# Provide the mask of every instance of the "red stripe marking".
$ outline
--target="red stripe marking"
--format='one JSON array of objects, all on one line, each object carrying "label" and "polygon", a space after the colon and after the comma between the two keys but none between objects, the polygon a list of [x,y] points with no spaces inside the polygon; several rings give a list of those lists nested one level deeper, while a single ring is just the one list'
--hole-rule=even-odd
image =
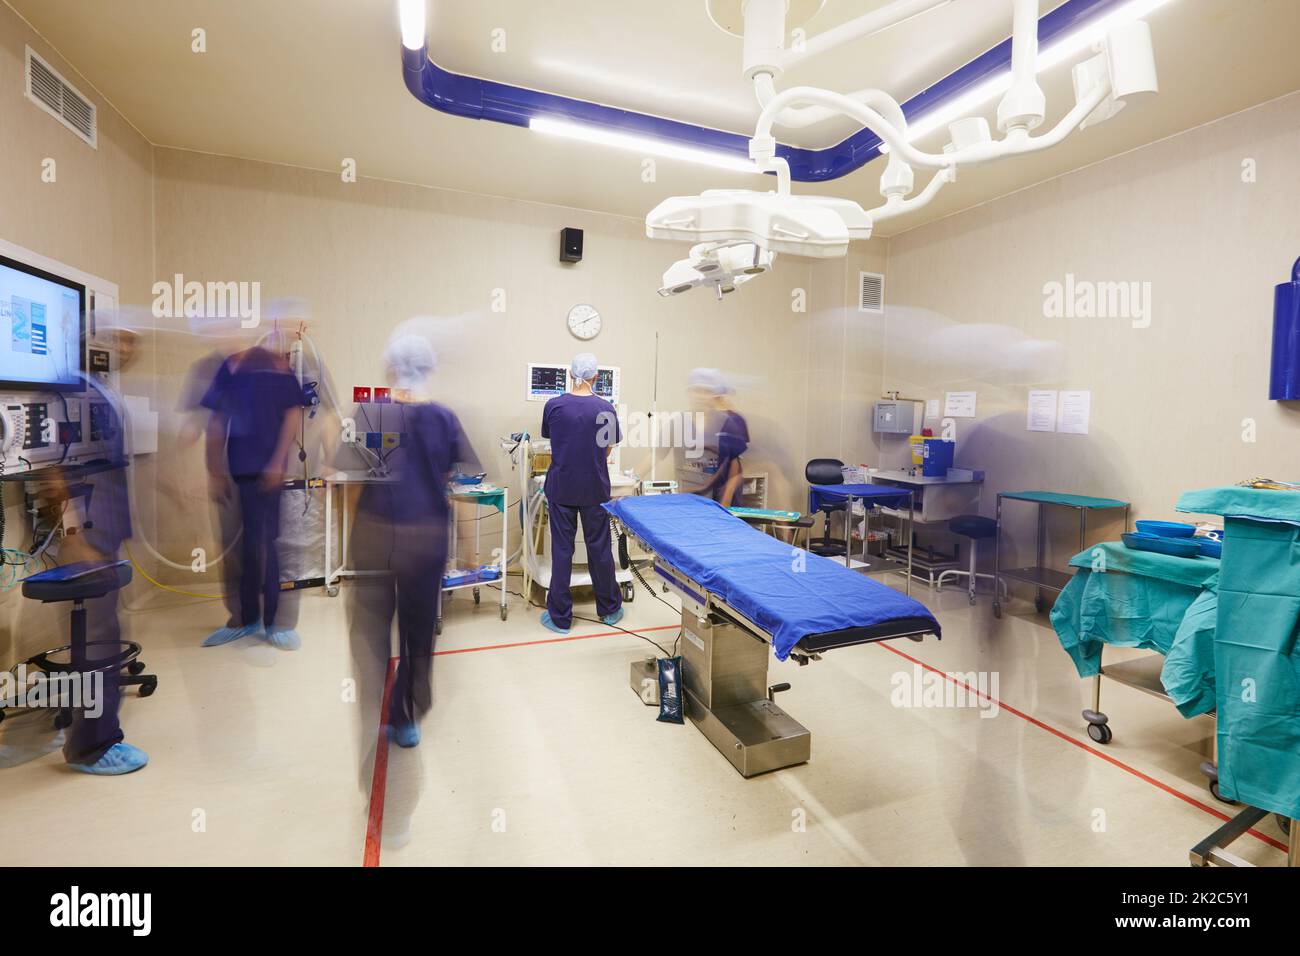
[{"label": "red stripe marking", "polygon": [[389,659],[382,700],[373,772],[363,863],[363,867],[375,867],[379,865],[386,786],[389,747],[388,718],[391,694],[394,683],[398,660],[394,657]]},{"label": "red stripe marking", "polygon": [[[931,672],[936,674],[978,696],[995,703],[1000,707],[1067,742],[1141,779],[1163,791],[1225,822],[1232,818],[1227,815],[1167,785],[1107,754],[1100,751],[1065,733],[995,698],[990,697],[962,681],[881,641],[879,646]],[[1284,852],[1288,849],[1286,845],[1267,835],[1253,829],[1246,831],[1261,841]]]},{"label": "red stripe marking", "polygon": [[[399,658],[391,658],[388,665],[383,696],[373,771],[363,862],[363,867],[375,867],[379,866],[387,775],[389,741],[387,716]],[[436,656],[550,644],[618,635],[628,633],[616,630],[582,635],[558,636],[554,638],[439,651],[434,652]],[[680,629],[680,624],[641,628],[640,632]]]}]

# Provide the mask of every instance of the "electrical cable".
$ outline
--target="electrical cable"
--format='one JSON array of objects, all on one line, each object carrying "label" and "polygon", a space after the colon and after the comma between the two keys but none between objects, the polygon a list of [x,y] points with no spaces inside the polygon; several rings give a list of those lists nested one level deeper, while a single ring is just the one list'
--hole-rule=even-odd
[{"label": "electrical cable", "polygon": [[163,584],[148,574],[135,559],[128,546],[124,543],[123,547],[133,567],[146,581],[163,590],[189,597],[199,598],[205,601],[223,600],[221,595],[212,595],[186,591]]}]

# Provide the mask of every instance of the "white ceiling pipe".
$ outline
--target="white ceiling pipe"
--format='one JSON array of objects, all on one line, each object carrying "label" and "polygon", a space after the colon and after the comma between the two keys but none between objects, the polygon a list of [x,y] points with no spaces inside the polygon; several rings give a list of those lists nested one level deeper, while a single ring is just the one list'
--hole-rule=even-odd
[{"label": "white ceiling pipe", "polygon": [[1038,57],[1038,24],[1039,0],[1013,0],[1012,69],[1012,85],[999,103],[997,114],[998,129],[1005,133],[1014,128],[1034,129],[1042,123],[1046,110],[1046,97],[1036,78],[1036,68]]},{"label": "white ceiling pipe", "polygon": [[868,36],[916,16],[945,5],[953,0],[897,0],[895,2],[819,34],[805,41],[801,48],[785,50],[778,66],[787,69],[811,57],[818,55],[845,43]]},{"label": "white ceiling pipe", "polygon": [[950,168],[936,172],[921,192],[916,197],[906,198],[897,195],[888,197],[883,206],[867,211],[867,215],[874,224],[915,211],[929,204],[945,184],[952,181],[955,173]]},{"label": "white ceiling pipe", "polygon": [[1013,128],[1005,140],[976,145],[945,154],[925,153],[913,146],[895,126],[870,107],[835,92],[809,87],[795,87],[778,94],[762,111],[749,152],[762,168],[765,157],[775,153],[775,141],[771,132],[774,118],[786,107],[799,103],[812,103],[836,110],[852,118],[879,136],[891,151],[913,165],[936,169],[992,160],[1001,156],[1033,152],[1058,143],[1071,132],[1103,101],[1110,91],[1109,80],[1104,80],[1067,114],[1050,133],[1032,138],[1024,128]]},{"label": "white ceiling pipe", "polygon": [[[853,99],[871,106],[906,136],[907,130],[907,120],[900,104],[890,94],[874,89],[866,89],[848,95]],[[895,154],[891,153],[887,167],[881,178],[880,192],[882,196],[905,196],[911,192],[914,186],[914,175],[910,166]],[[791,125],[786,121],[793,117],[797,119],[807,118],[808,122],[817,122],[837,116],[836,111],[820,106],[786,108],[780,114],[775,122],[785,125]],[[773,78],[770,74],[762,73],[754,76],[755,92],[761,106],[765,106],[777,95]]]}]

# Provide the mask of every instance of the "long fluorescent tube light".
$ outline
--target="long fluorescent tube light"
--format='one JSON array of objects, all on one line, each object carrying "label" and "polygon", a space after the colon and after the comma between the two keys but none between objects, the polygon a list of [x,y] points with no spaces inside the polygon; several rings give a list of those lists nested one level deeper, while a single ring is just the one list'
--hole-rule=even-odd
[{"label": "long fluorescent tube light", "polygon": [[399,18],[402,42],[405,47],[412,50],[418,50],[425,46],[427,41],[426,6],[427,0],[399,0]]},{"label": "long fluorescent tube light", "polygon": [[651,137],[548,117],[533,117],[528,126],[534,131],[635,152],[710,166],[736,172],[761,174],[752,160],[719,152],[680,145]]},{"label": "long fluorescent tube light", "polygon": [[[1070,59],[1105,38],[1115,27],[1147,16],[1173,0],[1133,0],[1127,4],[1065,36],[1040,51],[1036,64],[1036,73],[1042,73]],[[985,80],[970,90],[908,123],[908,141],[914,141],[946,126],[951,122],[968,115],[1010,89],[1012,74],[1010,70]]]}]

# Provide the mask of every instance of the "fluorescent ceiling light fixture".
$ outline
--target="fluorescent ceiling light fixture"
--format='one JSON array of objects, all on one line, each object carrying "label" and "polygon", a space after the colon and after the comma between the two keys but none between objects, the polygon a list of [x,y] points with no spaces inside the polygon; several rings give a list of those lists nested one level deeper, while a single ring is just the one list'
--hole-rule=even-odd
[{"label": "fluorescent ceiling light fixture", "polygon": [[402,42],[405,47],[412,50],[418,50],[424,47],[427,41],[426,6],[427,0],[399,0],[399,17]]},{"label": "fluorescent ceiling light fixture", "polygon": [[[1122,6],[1058,40],[1040,52],[1036,62],[1036,73],[1043,73],[1065,62],[1103,40],[1116,27],[1147,16],[1173,0],[1132,0]],[[1012,73],[1008,70],[983,81],[964,93],[908,122],[907,137],[909,141],[915,141],[980,108],[990,101],[1004,94],[1011,87]]]},{"label": "fluorescent ceiling light fixture", "polygon": [[760,172],[752,160],[715,151],[680,145],[656,138],[548,117],[533,117],[528,126],[534,131],[639,153],[680,160],[736,172],[760,174]]}]

